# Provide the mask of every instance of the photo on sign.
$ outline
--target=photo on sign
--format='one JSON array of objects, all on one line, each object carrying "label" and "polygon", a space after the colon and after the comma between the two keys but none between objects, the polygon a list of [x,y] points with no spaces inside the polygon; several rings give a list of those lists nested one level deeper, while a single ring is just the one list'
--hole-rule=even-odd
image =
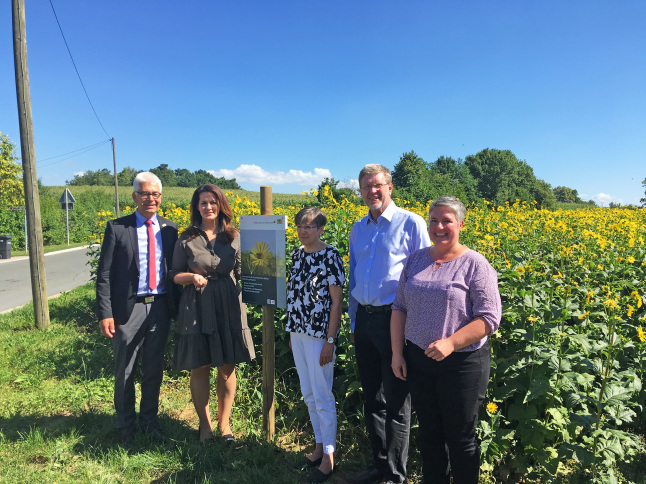
[{"label": "photo on sign", "polygon": [[[281,258],[277,257],[276,236],[275,232],[263,230],[250,230],[246,232],[247,237],[241,239],[241,255],[242,273],[250,275],[260,276],[275,277],[284,276],[285,258]],[[282,269],[283,274],[276,273]]]}]

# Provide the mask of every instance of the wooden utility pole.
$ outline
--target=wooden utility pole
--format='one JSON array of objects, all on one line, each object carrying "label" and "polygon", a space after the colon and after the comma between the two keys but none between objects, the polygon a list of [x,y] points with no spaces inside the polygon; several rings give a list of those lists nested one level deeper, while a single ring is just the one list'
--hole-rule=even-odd
[{"label": "wooden utility pole", "polygon": [[114,137],[111,138],[113,155],[114,172],[115,194],[115,206],[116,218],[119,218],[119,211],[118,188],[118,182],[117,171],[116,158],[115,145],[115,141]]},{"label": "wooden utility pole", "polygon": [[[263,405],[263,428],[266,434],[267,441],[272,441],[275,434],[275,341],[274,306],[262,306],[263,336],[263,353],[262,375],[263,381],[262,385]],[[272,186],[260,186],[260,197],[261,215],[273,215],[272,196]]]},{"label": "wooden utility pole", "polygon": [[48,327],[50,322],[48,308],[46,275],[44,259],[42,229],[39,198],[35,160],[35,145],[34,141],[28,70],[25,19],[24,0],[12,0],[12,14],[14,59],[17,101],[19,120],[25,201],[27,220],[28,244],[35,321],[38,328],[44,329]]}]

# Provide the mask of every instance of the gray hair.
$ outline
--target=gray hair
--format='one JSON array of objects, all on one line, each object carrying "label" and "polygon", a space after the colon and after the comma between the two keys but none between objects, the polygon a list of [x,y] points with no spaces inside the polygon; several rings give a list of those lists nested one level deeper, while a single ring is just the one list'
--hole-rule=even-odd
[{"label": "gray hair", "polygon": [[143,183],[156,183],[159,187],[159,191],[162,192],[162,183],[158,176],[153,173],[149,172],[141,172],[136,175],[133,181],[133,192],[140,191]]},{"label": "gray hair", "polygon": [[464,220],[466,213],[466,208],[462,202],[454,196],[446,195],[438,198],[433,201],[429,207],[429,218],[431,213],[433,209],[439,206],[444,206],[449,208],[455,213],[458,223],[460,223]]},{"label": "gray hair", "polygon": [[324,227],[327,222],[327,216],[320,208],[316,207],[305,207],[296,214],[294,218],[295,225],[301,225],[303,222],[310,221],[314,223],[319,227]]},{"label": "gray hair", "polygon": [[392,183],[392,175],[390,170],[386,167],[382,165],[378,164],[368,164],[363,167],[359,174],[358,182],[361,187],[361,183],[362,177],[367,176],[372,176],[383,172],[385,181],[389,184]]}]

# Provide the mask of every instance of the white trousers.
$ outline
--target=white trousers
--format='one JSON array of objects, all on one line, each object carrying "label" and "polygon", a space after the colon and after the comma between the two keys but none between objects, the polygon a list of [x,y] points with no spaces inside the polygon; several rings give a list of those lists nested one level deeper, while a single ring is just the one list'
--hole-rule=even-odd
[{"label": "white trousers", "polygon": [[316,444],[322,443],[324,454],[333,453],[336,449],[336,438],[337,422],[335,400],[332,389],[335,354],[332,362],[321,367],[319,361],[321,351],[325,342],[324,340],[300,333],[291,332],[290,336],[293,354],[300,382],[303,398],[307,406],[315,437]]}]

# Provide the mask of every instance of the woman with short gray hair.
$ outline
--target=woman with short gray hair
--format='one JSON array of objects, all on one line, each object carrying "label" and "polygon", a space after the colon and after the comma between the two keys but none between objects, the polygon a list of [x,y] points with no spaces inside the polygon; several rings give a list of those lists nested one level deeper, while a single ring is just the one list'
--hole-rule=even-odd
[{"label": "woman with short gray hair", "polygon": [[408,382],[413,407],[418,417],[424,482],[444,483],[469,484],[478,484],[480,454],[476,433],[479,408],[485,396],[490,372],[490,350],[487,337],[498,328],[501,320],[501,304],[496,271],[482,255],[460,243],[459,238],[464,222],[466,208],[455,196],[443,196],[434,201],[429,208],[429,234],[433,246],[413,252],[407,259],[400,278],[391,318],[392,369],[396,377]]},{"label": "woman with short gray hair", "polygon": [[335,469],[334,454],[336,447],[336,436],[337,422],[335,400],[332,389],[335,352],[342,310],[343,287],[345,280],[343,261],[337,249],[320,240],[327,221],[325,213],[317,207],[305,207],[295,215],[295,223],[299,240],[303,245],[293,252],[288,284],[286,331],[290,331],[290,343],[299,377],[303,398],[307,406],[314,433],[316,446],[314,452],[296,465],[299,470],[317,467],[308,477],[308,482],[323,482],[331,477]]}]

